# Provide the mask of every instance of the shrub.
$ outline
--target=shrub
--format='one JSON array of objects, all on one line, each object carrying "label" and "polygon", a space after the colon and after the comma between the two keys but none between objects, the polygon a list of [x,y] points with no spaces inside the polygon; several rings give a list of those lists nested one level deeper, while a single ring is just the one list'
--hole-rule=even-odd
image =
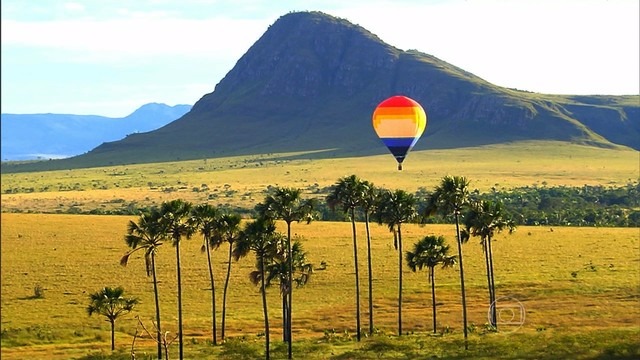
[{"label": "shrub", "polygon": [[34,287],[34,293],[32,297],[32,298],[37,299],[41,299],[45,297],[44,290],[44,289],[40,284],[36,284]]}]

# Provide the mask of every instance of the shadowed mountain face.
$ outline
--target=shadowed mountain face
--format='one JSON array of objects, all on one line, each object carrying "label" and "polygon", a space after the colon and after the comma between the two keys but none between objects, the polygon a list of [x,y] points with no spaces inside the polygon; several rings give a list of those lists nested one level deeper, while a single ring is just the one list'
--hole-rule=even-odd
[{"label": "shadowed mountain face", "polygon": [[276,21],[224,77],[211,93],[205,95],[181,118],[155,131],[131,135],[122,140],[104,144],[77,158],[53,161],[65,162],[61,168],[178,160],[237,155],[283,152],[326,150],[313,156],[324,157],[373,155],[388,152],[371,127],[371,114],[380,102],[393,95],[406,95],[420,103],[427,113],[428,123],[426,131],[414,149],[463,147],[495,143],[538,139],[568,141],[608,147],[623,145],[640,149],[640,96],[564,96],[539,94],[497,87],[463,70],[427,54],[415,51],[403,51],[385,43],[362,27],[320,12],[301,12],[286,14]]}]

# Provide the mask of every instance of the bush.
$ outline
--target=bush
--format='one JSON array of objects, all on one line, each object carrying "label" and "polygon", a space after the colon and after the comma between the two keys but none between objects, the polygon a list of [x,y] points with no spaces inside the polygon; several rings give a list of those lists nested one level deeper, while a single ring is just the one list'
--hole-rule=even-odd
[{"label": "bush", "polygon": [[45,297],[44,290],[44,289],[40,284],[36,284],[34,287],[34,293],[32,297],[32,298],[37,299],[41,299]]}]

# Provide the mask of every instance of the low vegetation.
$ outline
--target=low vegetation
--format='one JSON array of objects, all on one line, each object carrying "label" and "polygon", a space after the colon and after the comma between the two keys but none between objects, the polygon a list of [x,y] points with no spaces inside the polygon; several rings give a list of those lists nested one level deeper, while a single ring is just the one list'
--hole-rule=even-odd
[{"label": "low vegetation", "polygon": [[[559,226],[640,226],[639,197],[638,151],[625,149],[605,149],[551,142],[524,142],[519,144],[463,149],[419,151],[410,154],[402,171],[395,171],[391,155],[341,159],[305,160],[305,154],[270,154],[248,157],[236,157],[177,162],[44,172],[1,174],[2,212],[135,215],[141,210],[177,198],[196,203],[207,203],[239,213],[246,217],[255,216],[254,208],[273,187],[285,185],[301,189],[307,194],[320,197],[326,196],[335,179],[354,173],[383,187],[404,189],[423,199],[442,176],[449,174],[463,174],[471,180],[471,189],[482,199],[503,201],[511,215],[521,224]],[[323,220],[343,220],[343,216],[325,207],[320,209]],[[453,220],[435,217],[427,221],[438,222]]]}]

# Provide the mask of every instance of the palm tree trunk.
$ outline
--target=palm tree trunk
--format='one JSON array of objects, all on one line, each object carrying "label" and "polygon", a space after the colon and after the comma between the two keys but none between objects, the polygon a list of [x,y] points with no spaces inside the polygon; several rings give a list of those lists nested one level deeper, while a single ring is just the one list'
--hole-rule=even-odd
[{"label": "palm tree trunk", "polygon": [[222,319],[222,339],[225,339],[226,315],[226,304],[227,292],[230,276],[231,267],[232,261],[232,247],[233,249],[232,243],[229,243],[229,247],[228,264],[227,271],[224,288],[223,292],[223,296]]},{"label": "palm tree trunk", "polygon": [[109,319],[109,321],[111,325],[111,351],[113,352],[115,349],[115,319]]},{"label": "palm tree trunk", "polygon": [[290,222],[287,222],[287,245],[288,267],[288,293],[287,316],[287,326],[288,348],[288,359],[292,359],[292,291],[292,261],[291,238],[291,226]]},{"label": "palm tree trunk", "polygon": [[[485,257],[486,273],[488,286],[489,296],[489,307],[491,311],[492,307],[494,306],[493,301],[493,292],[491,284],[491,272],[489,258],[488,242],[487,241],[485,237],[482,242],[483,250]],[[491,325],[495,327],[495,323],[493,321],[493,317],[491,315],[490,321]]]},{"label": "palm tree trunk", "polygon": [[401,223],[398,223],[398,239],[399,267],[399,271],[398,302],[398,335],[401,336],[402,334],[402,288],[403,270],[402,272],[403,264],[402,242],[401,227]]},{"label": "palm tree trunk", "polygon": [[360,310],[360,305],[359,282],[358,251],[357,244],[357,240],[355,220],[355,212],[352,207],[350,211],[351,218],[353,239],[354,259],[355,275],[356,297],[356,321],[357,341],[361,341],[361,333]]},{"label": "palm tree trunk", "polygon": [[461,243],[461,239],[459,225],[459,214],[456,210],[455,215],[455,219],[457,239],[458,253],[460,274],[461,288],[462,305],[463,311],[463,326],[464,340],[465,350],[468,350],[468,339],[467,318],[466,297],[465,290],[465,286],[463,265],[463,261]]},{"label": "palm tree trunk", "polygon": [[436,313],[437,315],[436,306],[435,285],[435,271],[434,267],[430,267],[430,278],[431,282],[432,300],[433,323],[433,334],[437,333],[437,324]]},{"label": "palm tree trunk", "polygon": [[178,311],[178,326],[179,348],[179,358],[180,360],[184,359],[183,346],[183,330],[182,307],[182,297],[181,284],[181,280],[180,249],[180,242],[176,241],[176,255],[177,277],[177,289]]},{"label": "palm tree trunk", "polygon": [[265,356],[266,360],[270,360],[270,333],[269,324],[267,303],[266,292],[264,268],[264,258],[262,255],[260,258],[261,286],[263,309],[264,313],[265,329]]},{"label": "palm tree trunk", "polygon": [[152,271],[154,290],[155,309],[156,315],[157,342],[157,352],[158,360],[162,359],[161,331],[160,318],[159,298],[158,285],[156,272],[155,259],[155,253],[151,254]]},{"label": "palm tree trunk", "polygon": [[492,314],[491,313],[493,325],[497,330],[496,299],[495,285],[494,278],[493,261],[492,256],[491,239],[490,235],[487,239],[488,245],[489,262],[490,274],[490,284],[492,297],[491,302],[492,300],[492,308],[491,306]]},{"label": "palm tree trunk", "polygon": [[289,337],[288,334],[288,307],[287,303],[288,295],[286,293],[282,295],[282,309],[283,315],[282,319],[283,323],[283,342],[288,342]]},{"label": "palm tree trunk", "polygon": [[211,255],[209,244],[207,243],[205,238],[205,244],[207,253],[208,267],[209,271],[211,288],[212,304],[212,341],[214,345],[217,345],[217,339],[216,316],[216,309],[215,286],[213,270]]},{"label": "palm tree trunk", "polygon": [[393,230],[394,244],[394,248],[397,252],[398,249],[398,246],[397,231],[394,226]]},{"label": "palm tree trunk", "polygon": [[367,238],[368,262],[368,280],[369,302],[369,334],[372,335],[374,330],[373,313],[372,287],[372,268],[371,245],[371,241],[369,225],[369,214],[365,210],[365,222]]}]

